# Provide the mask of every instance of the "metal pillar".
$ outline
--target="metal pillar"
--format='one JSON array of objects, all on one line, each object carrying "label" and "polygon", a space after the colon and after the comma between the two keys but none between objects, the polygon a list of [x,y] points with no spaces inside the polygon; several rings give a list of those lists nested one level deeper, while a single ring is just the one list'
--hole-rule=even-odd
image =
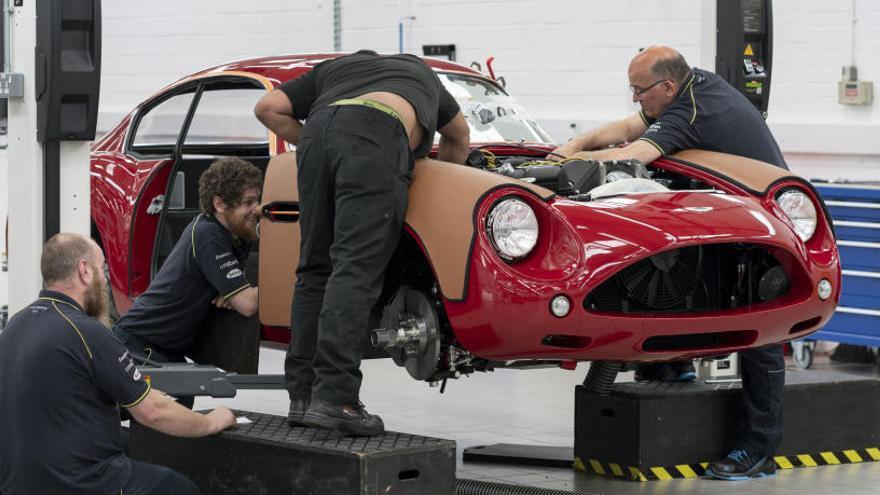
[{"label": "metal pillar", "polygon": [[39,262],[43,239],[43,191],[42,146],[37,142],[36,123],[37,113],[34,89],[36,30],[36,2],[30,1],[5,0],[6,5],[14,5],[8,14],[12,14],[11,31],[11,65],[13,72],[25,73],[24,97],[8,100],[8,164],[7,168],[9,236],[8,256],[9,262],[8,281],[15,290],[9,291],[9,313],[13,314],[27,305],[34,299],[41,288]]}]

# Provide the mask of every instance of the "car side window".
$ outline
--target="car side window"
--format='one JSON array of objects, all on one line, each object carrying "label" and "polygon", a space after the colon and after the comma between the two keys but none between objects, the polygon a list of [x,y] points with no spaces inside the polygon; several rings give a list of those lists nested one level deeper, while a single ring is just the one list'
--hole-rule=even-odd
[{"label": "car side window", "polygon": [[202,93],[184,142],[184,147],[195,145],[260,145],[268,143],[268,131],[254,116],[253,110],[257,100],[267,92],[262,88],[239,87],[216,89],[208,88]]},{"label": "car side window", "polygon": [[133,151],[149,154],[166,154],[172,151],[177,141],[182,126],[194,96],[193,91],[173,96],[148,109],[145,114],[141,116],[131,143],[131,147]]}]

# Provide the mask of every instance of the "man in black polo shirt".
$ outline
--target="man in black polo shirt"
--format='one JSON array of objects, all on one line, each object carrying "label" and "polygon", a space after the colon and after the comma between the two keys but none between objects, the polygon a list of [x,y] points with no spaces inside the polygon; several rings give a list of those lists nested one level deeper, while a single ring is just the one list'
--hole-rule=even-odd
[{"label": "man in black polo shirt", "polygon": [[385,431],[380,417],[368,414],[359,400],[361,351],[368,331],[369,314],[381,291],[384,271],[397,244],[407,206],[407,193],[415,158],[425,157],[432,148],[435,129],[441,135],[437,159],[463,164],[468,151],[469,130],[457,104],[434,73],[421,59],[410,55],[381,56],[366,50],[318,64],[309,73],[281,85],[258,102],[254,113],[271,130],[297,147],[298,187],[300,206],[301,247],[291,318],[292,338],[284,367],[291,401],[288,422],[337,429],[357,435],[375,435]]},{"label": "man in black polo shirt", "polygon": [[[788,169],[777,143],[759,112],[743,95],[714,73],[690,67],[676,50],[663,46],[652,46],[639,53],[630,63],[628,74],[634,102],[640,102],[641,112],[584,133],[554,151],[552,158],[578,156],[600,160],[635,159],[648,164],[662,155],[692,148],[734,154],[762,161]],[[740,352],[743,387],[743,410],[737,428],[737,440],[734,448],[725,459],[712,462],[706,471],[708,475],[719,479],[738,480],[775,474],[774,455],[782,439],[782,406],[785,366],[782,345],[775,344]],[[624,142],[631,143],[623,147],[589,151]]]},{"label": "man in black polo shirt", "polygon": [[228,408],[220,407],[206,415],[192,412],[150,387],[142,378],[125,347],[96,318],[106,314],[108,305],[101,250],[92,240],[76,234],[57,234],[45,244],[41,260],[41,270],[45,286],[38,299],[15,315],[0,335],[0,493],[5,495],[56,494],[198,494],[198,489],[192,482],[169,468],[131,460],[124,455],[118,407],[126,408],[138,422],[169,435],[191,437],[211,435],[233,425],[236,420]]},{"label": "man in black polo shirt", "polygon": [[[184,362],[193,350],[205,322],[215,306],[233,310],[247,317],[255,315],[258,308],[258,288],[250,286],[244,271],[251,243],[255,241],[262,175],[259,169],[247,161],[232,157],[216,160],[199,179],[199,196],[202,212],[186,228],[146,291],[136,299],[133,306],[116,324],[114,331],[136,358],[145,357],[157,362]],[[191,398],[181,402],[191,406]]]}]

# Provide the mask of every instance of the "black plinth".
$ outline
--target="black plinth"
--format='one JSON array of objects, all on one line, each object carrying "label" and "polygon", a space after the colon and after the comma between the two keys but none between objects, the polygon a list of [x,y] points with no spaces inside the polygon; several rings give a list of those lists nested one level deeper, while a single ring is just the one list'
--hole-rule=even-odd
[{"label": "black plinth", "polygon": [[[634,469],[650,472],[652,467],[688,465],[698,468],[700,464],[723,457],[733,447],[734,429],[741,406],[741,389],[739,384],[672,383],[650,382],[615,385],[610,396],[599,396],[577,386],[575,406],[575,465],[599,472],[613,464],[614,475],[627,476]],[[780,467],[796,467],[800,455],[803,465],[811,465],[813,459],[819,459],[817,463],[856,462],[860,455],[863,460],[879,460],[875,454],[880,443],[880,386],[878,379],[833,372],[808,371],[787,373],[784,401],[784,439],[777,455],[794,457],[793,463],[777,458]]]},{"label": "black plinth", "polygon": [[130,438],[130,455],[135,459],[169,466],[186,475],[198,485],[204,495],[242,494],[383,495],[453,495],[455,491],[455,441],[391,432],[375,437],[344,436],[320,429],[288,426],[284,417],[248,412],[236,412],[237,416],[245,416],[253,422],[211,437],[196,439],[185,439],[170,437],[132,422]]}]

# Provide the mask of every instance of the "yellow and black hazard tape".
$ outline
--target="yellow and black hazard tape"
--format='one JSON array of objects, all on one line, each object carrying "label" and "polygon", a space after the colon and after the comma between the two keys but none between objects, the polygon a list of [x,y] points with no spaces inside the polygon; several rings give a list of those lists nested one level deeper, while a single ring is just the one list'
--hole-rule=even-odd
[{"label": "yellow and black hazard tape", "polygon": [[[641,468],[628,466],[592,459],[588,459],[586,463],[579,457],[575,457],[574,464],[575,469],[600,475],[628,479],[634,481],[647,481],[698,478],[704,476],[708,462],[667,466],[647,467]],[[804,467],[811,467],[880,461],[880,448],[868,448],[847,450],[836,452],[823,452],[816,454],[805,454],[786,456],[778,456],[774,458],[778,469],[790,469]]]}]

